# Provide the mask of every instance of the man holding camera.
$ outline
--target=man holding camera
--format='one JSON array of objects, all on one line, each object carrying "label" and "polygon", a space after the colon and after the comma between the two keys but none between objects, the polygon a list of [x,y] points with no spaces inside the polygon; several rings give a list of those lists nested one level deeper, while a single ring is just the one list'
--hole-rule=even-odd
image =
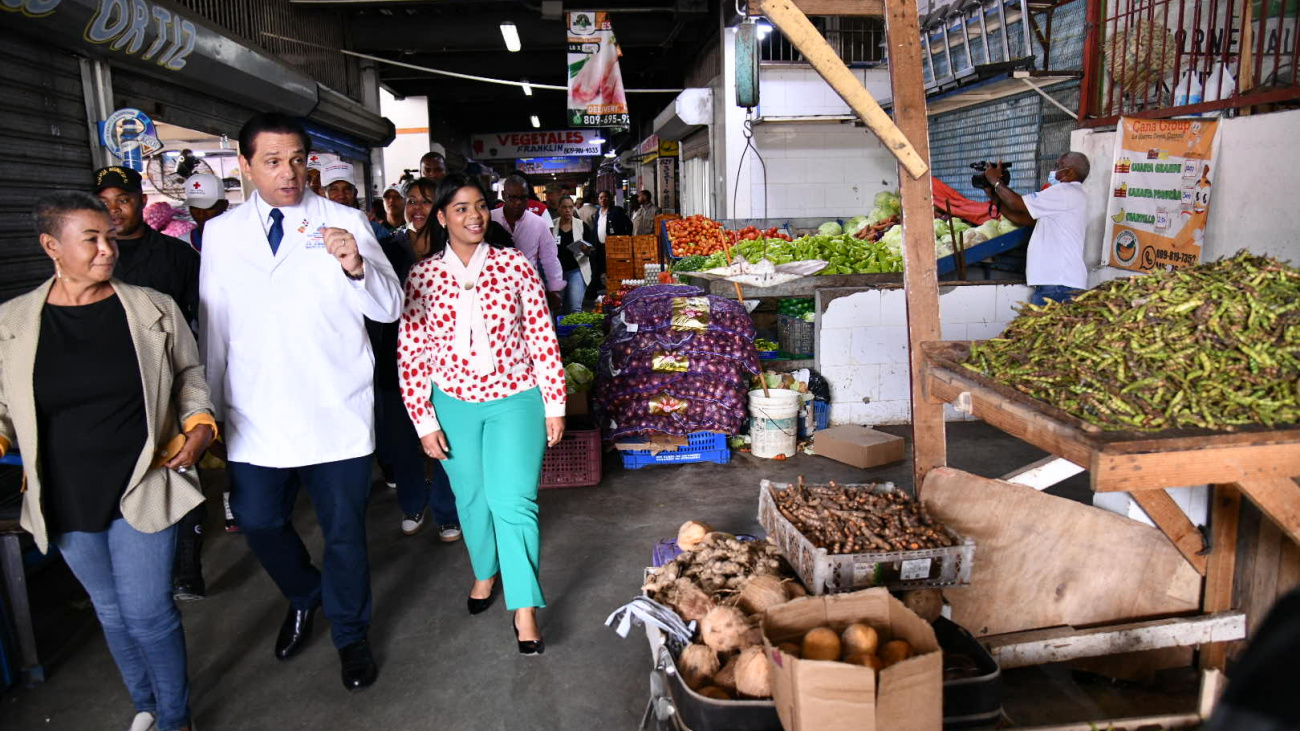
[{"label": "man holding camera", "polygon": [[990,164],[983,171],[987,185],[982,186],[999,204],[1003,215],[1014,224],[1021,226],[1034,225],[1029,243],[1026,267],[1026,282],[1034,289],[1029,303],[1041,306],[1049,301],[1068,302],[1087,289],[1087,271],[1084,262],[1084,242],[1087,219],[1087,198],[1082,185],[1089,173],[1089,160],[1081,153],[1072,151],[1061,155],[1049,175],[1049,188],[1022,196],[1008,187],[1010,165]]}]

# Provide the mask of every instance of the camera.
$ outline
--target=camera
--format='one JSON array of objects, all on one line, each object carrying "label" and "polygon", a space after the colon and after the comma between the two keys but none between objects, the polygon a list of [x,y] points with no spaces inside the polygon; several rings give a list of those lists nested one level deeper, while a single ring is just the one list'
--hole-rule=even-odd
[{"label": "camera", "polygon": [[[971,177],[972,186],[979,189],[992,189],[992,183],[990,183],[984,173],[993,164],[986,161],[981,161],[970,164],[970,168],[978,172]],[[1002,163],[1002,172],[1001,183],[1005,186],[1009,185],[1011,177],[1010,170],[1012,164],[1011,162]]]}]

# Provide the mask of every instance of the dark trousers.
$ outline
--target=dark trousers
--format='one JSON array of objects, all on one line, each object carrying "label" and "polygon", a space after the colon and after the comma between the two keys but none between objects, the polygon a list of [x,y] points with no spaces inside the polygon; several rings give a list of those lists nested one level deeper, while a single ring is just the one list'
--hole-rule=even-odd
[{"label": "dark trousers", "polygon": [[[371,456],[295,468],[274,468],[231,462],[228,467],[231,483],[231,509],[250,548],[293,607],[304,610],[321,603],[325,617],[330,620],[333,643],[340,648],[366,637],[371,615],[371,598],[365,520],[371,481]],[[306,548],[291,522],[299,485],[305,486],[314,506],[324,539],[323,570],[317,571]]]},{"label": "dark trousers", "polygon": [[397,485],[397,498],[403,515],[417,515],[427,507],[431,509],[433,520],[436,525],[459,525],[454,496],[441,463],[427,458],[398,390],[376,388],[378,446],[376,456],[391,468],[393,478]]}]

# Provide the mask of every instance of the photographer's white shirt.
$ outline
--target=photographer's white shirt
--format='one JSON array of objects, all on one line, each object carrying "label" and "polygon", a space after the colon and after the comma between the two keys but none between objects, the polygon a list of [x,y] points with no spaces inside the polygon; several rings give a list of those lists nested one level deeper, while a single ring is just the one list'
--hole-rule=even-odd
[{"label": "photographer's white shirt", "polygon": [[1029,213],[1036,221],[1028,247],[1026,270],[1026,283],[1031,286],[1059,285],[1080,289],[1087,289],[1087,272],[1084,260],[1084,243],[1087,220],[1087,196],[1080,182],[1064,182],[1038,192],[1023,195],[1023,200]]}]

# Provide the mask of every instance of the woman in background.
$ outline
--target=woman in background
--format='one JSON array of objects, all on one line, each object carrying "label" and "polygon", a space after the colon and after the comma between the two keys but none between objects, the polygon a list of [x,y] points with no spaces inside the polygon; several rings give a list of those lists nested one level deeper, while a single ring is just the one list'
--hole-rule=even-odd
[{"label": "woman in background", "polygon": [[588,232],[582,220],[575,215],[575,205],[573,199],[566,195],[561,198],[557,207],[558,214],[553,231],[558,247],[558,255],[566,285],[564,296],[563,314],[581,311],[585,294],[592,277],[590,255],[596,247],[586,238]]}]

